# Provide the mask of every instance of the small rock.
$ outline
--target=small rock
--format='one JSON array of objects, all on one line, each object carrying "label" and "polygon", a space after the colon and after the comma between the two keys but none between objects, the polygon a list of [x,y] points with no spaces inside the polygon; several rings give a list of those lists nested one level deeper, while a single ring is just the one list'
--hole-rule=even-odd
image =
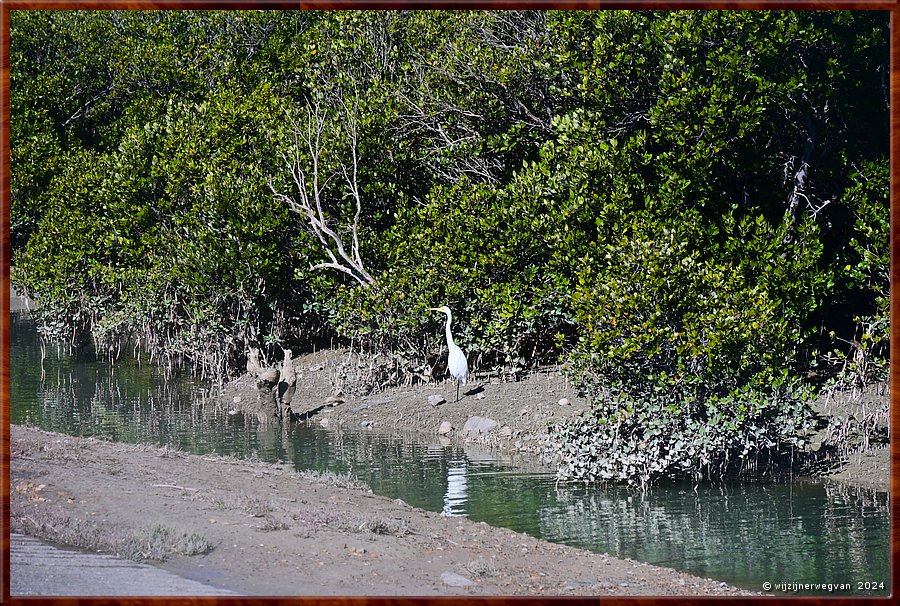
[{"label": "small rock", "polygon": [[500,437],[508,438],[512,436],[512,430],[510,426],[506,425],[505,425],[500,428],[499,433]]},{"label": "small rock", "polygon": [[436,406],[441,404],[446,403],[447,400],[441,395],[429,395],[428,398],[428,403],[432,406]]},{"label": "small rock", "polygon": [[570,400],[569,402],[568,398],[561,398],[558,402],[559,405],[561,406],[565,406],[570,405]]},{"label": "small rock", "polygon": [[325,403],[333,407],[344,402],[343,398],[337,395],[332,395],[325,399]]},{"label": "small rock", "polygon": [[485,397],[484,393],[480,392],[474,395],[474,399],[478,399],[478,400],[482,399],[486,398]]},{"label": "small rock", "polygon": [[452,432],[453,426],[449,421],[443,421],[440,426],[438,430],[438,435],[446,435]]},{"label": "small rock", "polygon": [[235,409],[232,409],[228,411],[228,415],[233,416],[240,413],[239,412],[239,411]]},{"label": "small rock", "polygon": [[451,587],[466,587],[475,585],[475,582],[456,573],[447,571],[441,574],[441,578],[442,582]]},{"label": "small rock", "polygon": [[329,419],[327,418],[323,418],[319,421],[319,425],[324,428],[327,428],[329,425]]},{"label": "small rock", "polygon": [[233,398],[233,403],[237,404],[241,402],[242,400],[242,396],[238,395]]},{"label": "small rock", "polygon": [[471,416],[466,422],[463,428],[463,432],[469,434],[487,434],[499,425],[497,421],[488,418],[477,416]]},{"label": "small rock", "polygon": [[528,410],[527,408],[522,408],[520,411],[520,415],[523,416],[527,415],[529,411]]},{"label": "small rock", "polygon": [[365,420],[360,422],[360,427],[363,428],[369,428],[373,426],[373,422],[369,420]]}]

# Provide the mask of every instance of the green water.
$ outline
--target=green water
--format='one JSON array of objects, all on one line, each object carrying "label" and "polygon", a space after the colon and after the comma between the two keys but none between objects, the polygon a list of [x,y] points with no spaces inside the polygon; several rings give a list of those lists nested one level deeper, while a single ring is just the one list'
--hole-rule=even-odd
[{"label": "green water", "polygon": [[[618,487],[556,485],[552,471],[524,457],[502,456],[480,448],[445,445],[413,436],[325,430],[296,424],[289,433],[278,427],[263,428],[238,416],[204,414],[202,410],[210,388],[184,374],[170,374],[123,354],[116,363],[99,360],[88,351],[73,357],[53,346],[45,346],[42,364],[41,343],[28,316],[15,314],[11,321],[11,421],[75,435],[104,437],[112,440],[175,445],[190,452],[257,456],[268,461],[289,461],[298,468],[350,472],[371,486],[375,492],[426,509],[460,515],[548,540],[669,567],[753,590],[763,590],[766,581],[777,594],[780,582],[789,585],[785,595],[887,595],[889,591],[889,501],[887,493],[823,483],[749,483],[657,486],[646,495]],[[803,584],[848,585],[831,591],[821,587],[798,587]]]}]

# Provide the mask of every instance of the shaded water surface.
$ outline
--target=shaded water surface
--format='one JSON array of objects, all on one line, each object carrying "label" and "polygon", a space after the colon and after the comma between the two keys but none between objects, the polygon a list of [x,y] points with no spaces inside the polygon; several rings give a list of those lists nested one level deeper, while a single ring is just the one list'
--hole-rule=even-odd
[{"label": "shaded water surface", "polygon": [[417,507],[463,516],[557,542],[669,567],[747,588],[778,592],[783,582],[789,595],[885,595],[889,593],[889,523],[887,494],[835,484],[750,482],[704,486],[676,485],[657,486],[646,495],[618,487],[556,485],[552,471],[524,457],[502,456],[476,447],[442,444],[419,437],[361,432],[334,432],[297,424],[287,433],[278,427],[262,428],[237,416],[202,414],[202,407],[211,387],[184,374],[168,373],[123,355],[114,365],[85,351],[73,358],[52,345],[43,348],[29,317],[15,313],[12,319],[11,352],[12,422],[80,436],[96,436],[125,442],[171,444],[195,453],[216,453],[292,462],[297,468],[350,472],[371,486],[376,493],[403,500]]}]

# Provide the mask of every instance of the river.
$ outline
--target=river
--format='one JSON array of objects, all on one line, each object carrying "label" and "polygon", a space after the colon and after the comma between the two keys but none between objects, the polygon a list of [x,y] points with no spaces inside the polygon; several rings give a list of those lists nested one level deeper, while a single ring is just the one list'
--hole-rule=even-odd
[{"label": "river", "polygon": [[14,312],[11,319],[11,422],[63,433],[135,443],[170,444],[193,453],[212,453],[290,462],[298,468],[350,472],[379,493],[429,510],[464,516],[547,540],[677,569],[755,591],[769,590],[788,595],[889,595],[889,494],[840,484],[820,482],[747,482],[658,485],[645,494],[616,486],[557,485],[552,471],[525,457],[505,456],[475,446],[443,445],[419,436],[380,434],[368,431],[335,431],[299,424],[286,433],[275,427],[263,427],[238,415],[203,413],[212,387],[183,373],[165,371],[124,351],[114,363],[86,351],[72,357],[57,346],[42,344],[28,313]]}]

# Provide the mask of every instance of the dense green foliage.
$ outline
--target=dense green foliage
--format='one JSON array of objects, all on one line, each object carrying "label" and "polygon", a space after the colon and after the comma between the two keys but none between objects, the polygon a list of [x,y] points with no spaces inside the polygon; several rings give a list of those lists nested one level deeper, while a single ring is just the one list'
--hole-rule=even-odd
[{"label": "dense green foliage", "polygon": [[446,303],[455,313],[454,333],[475,368],[512,376],[543,362],[565,362],[594,402],[591,413],[557,428],[564,476],[648,482],[662,475],[712,475],[803,443],[810,387],[798,379],[814,368],[850,382],[882,377],[886,366],[888,280],[888,15],[883,12],[626,12],[118,12],[14,11],[11,20],[12,234],[15,283],[40,301],[45,333],[76,342],[90,334],[100,346],[125,338],[139,341],[163,358],[188,360],[219,376],[239,369],[251,344],[276,357],[282,346],[303,349],[327,337],[380,357],[380,384],[443,374],[441,317],[426,310]]}]

